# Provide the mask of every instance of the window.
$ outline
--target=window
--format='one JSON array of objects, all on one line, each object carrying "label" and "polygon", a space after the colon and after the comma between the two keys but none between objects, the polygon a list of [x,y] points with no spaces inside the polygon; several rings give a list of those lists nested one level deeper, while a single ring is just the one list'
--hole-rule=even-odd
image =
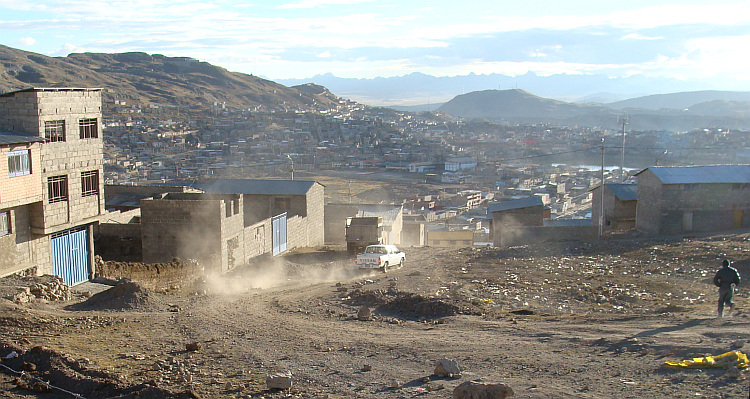
[{"label": "window", "polygon": [[99,183],[98,170],[91,171],[81,172],[82,195],[83,197],[97,195],[99,194]]},{"label": "window", "polygon": [[291,203],[290,198],[274,198],[274,208],[278,210],[290,210],[291,208]]},{"label": "window", "polygon": [[49,202],[50,204],[59,202],[68,201],[68,179],[66,175],[48,177],[48,186]]},{"label": "window", "polygon": [[82,119],[79,121],[80,139],[98,138],[98,123],[96,118],[91,119]]},{"label": "window", "polygon": [[59,120],[55,121],[45,121],[45,138],[47,142],[62,142],[66,141],[65,130],[65,120]]},{"label": "window", "polygon": [[699,186],[699,184],[692,183],[694,184],[683,184],[683,191],[697,191]]},{"label": "window", "polygon": [[31,173],[31,169],[30,154],[29,150],[17,150],[8,152],[8,165],[9,177],[13,177],[18,176],[27,175]]},{"label": "window", "polygon": [[0,211],[0,236],[2,236],[7,235],[11,233],[10,214],[9,211]]}]

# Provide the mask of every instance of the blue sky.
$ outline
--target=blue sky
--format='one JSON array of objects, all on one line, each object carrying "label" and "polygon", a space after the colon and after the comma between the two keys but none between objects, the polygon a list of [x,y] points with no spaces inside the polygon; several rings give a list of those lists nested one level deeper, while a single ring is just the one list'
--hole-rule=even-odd
[{"label": "blue sky", "polygon": [[96,0],[44,1],[0,0],[0,44],[52,56],[64,56],[74,52],[142,52],[196,58],[234,71],[250,73],[274,79],[303,78],[326,73],[348,78],[395,77],[417,72],[438,76],[497,73],[514,76],[532,72],[541,75],[566,74],[602,74],[621,77],[639,75],[685,79],[703,79],[713,83],[716,89],[750,90],[750,1],[632,0],[620,2],[579,0],[560,1],[452,0],[290,0],[286,1]]}]

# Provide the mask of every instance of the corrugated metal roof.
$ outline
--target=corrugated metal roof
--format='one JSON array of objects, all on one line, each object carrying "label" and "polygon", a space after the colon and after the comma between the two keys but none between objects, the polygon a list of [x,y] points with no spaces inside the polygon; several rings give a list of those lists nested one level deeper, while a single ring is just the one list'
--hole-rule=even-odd
[{"label": "corrugated metal roof", "polygon": [[[682,184],[705,183],[750,183],[750,165],[712,165],[708,166],[663,167],[652,167],[645,169],[650,171],[665,184]],[[638,173],[643,173],[645,170]]]},{"label": "corrugated metal roof", "polygon": [[616,198],[622,201],[637,200],[637,184],[606,184],[606,187],[612,191]]},{"label": "corrugated metal roof", "polygon": [[538,196],[532,196],[530,197],[513,200],[498,202],[491,203],[488,208],[488,213],[492,213],[500,211],[515,209],[519,209],[537,206],[543,206],[543,200]]},{"label": "corrugated metal roof", "polygon": [[262,195],[306,195],[316,182],[314,181],[292,180],[267,180],[245,179],[225,179],[207,183],[199,183],[194,185],[194,187],[201,189],[208,193],[237,194]]},{"label": "corrugated metal roof", "polygon": [[45,140],[38,136],[34,136],[17,132],[10,131],[4,130],[0,130],[0,145],[23,144],[38,142],[42,142]]}]

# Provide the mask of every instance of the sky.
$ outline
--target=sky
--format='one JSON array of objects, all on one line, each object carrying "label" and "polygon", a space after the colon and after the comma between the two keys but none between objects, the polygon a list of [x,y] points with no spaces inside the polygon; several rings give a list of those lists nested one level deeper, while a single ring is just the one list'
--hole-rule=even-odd
[{"label": "sky", "polygon": [[77,52],[136,52],[190,57],[235,71],[276,79],[305,78],[327,73],[344,78],[365,78],[403,76],[415,72],[438,76],[451,76],[494,73],[515,76],[532,72],[542,76],[557,74],[601,74],[612,77],[642,76],[708,80],[721,90],[729,82],[748,85],[737,89],[750,90],[750,1],[638,0],[621,1],[583,0],[451,0],[288,0],[284,1],[102,0],[37,1],[0,0],[0,44],[50,56],[63,56]]}]

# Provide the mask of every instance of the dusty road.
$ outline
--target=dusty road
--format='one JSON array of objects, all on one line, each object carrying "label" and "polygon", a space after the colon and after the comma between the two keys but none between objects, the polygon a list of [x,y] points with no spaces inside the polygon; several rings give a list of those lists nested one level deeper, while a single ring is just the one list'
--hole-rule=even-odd
[{"label": "dusty road", "polygon": [[[509,384],[519,398],[746,398],[750,392],[750,383],[743,373],[736,379],[724,369],[677,369],[665,366],[663,361],[718,354],[734,349],[750,338],[747,287],[741,289],[732,317],[715,318],[715,289],[708,281],[724,256],[732,258],[745,276],[750,277],[750,237],[749,233],[680,240],[621,239],[592,246],[580,244],[556,248],[465,249],[407,248],[407,266],[387,273],[360,273],[343,251],[324,250],[290,254],[272,263],[254,265],[200,286],[198,296],[189,288],[167,294],[142,292],[130,310],[74,309],[71,302],[23,305],[5,303],[0,307],[2,348],[25,350],[42,345],[89,370],[106,371],[101,379],[122,387],[147,386],[187,397],[218,398],[236,397],[363,398],[450,398],[454,386],[476,378]],[[18,388],[11,373],[0,374],[0,397],[70,397],[63,394],[36,394]],[[295,380],[292,390],[275,392],[265,390],[266,374],[291,370]],[[459,379],[432,376],[437,359],[455,359],[463,370]],[[356,314],[363,305],[374,311],[373,320],[360,321]],[[186,343],[200,343],[200,351],[185,351]],[[104,397],[91,390],[89,397]]]}]

